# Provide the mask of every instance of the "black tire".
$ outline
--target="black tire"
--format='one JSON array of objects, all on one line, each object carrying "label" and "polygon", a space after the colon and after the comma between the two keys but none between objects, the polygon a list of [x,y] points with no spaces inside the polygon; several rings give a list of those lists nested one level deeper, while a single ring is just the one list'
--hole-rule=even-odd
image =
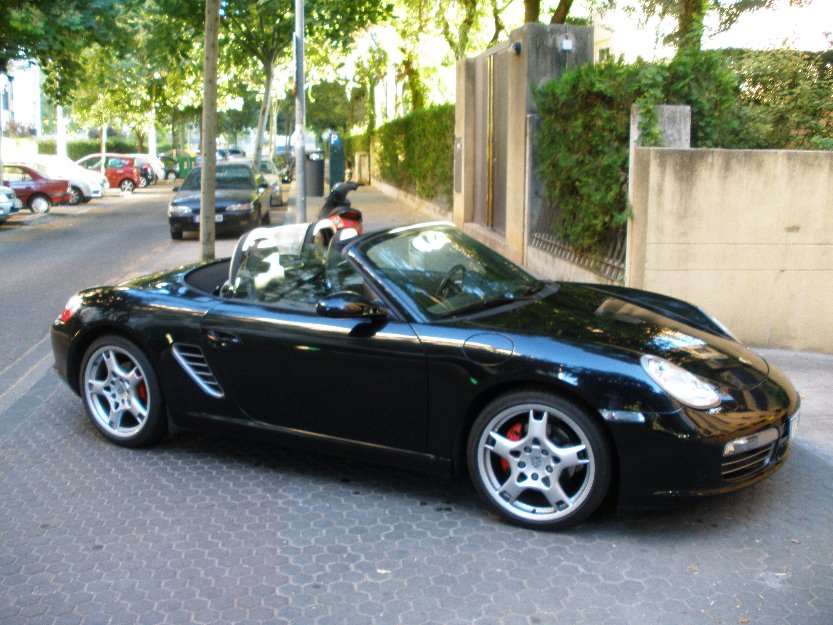
[{"label": "black tire", "polygon": [[178,177],[177,176],[176,172],[172,171],[168,171],[167,173],[166,171],[165,178],[168,180],[174,180]]},{"label": "black tire", "polygon": [[467,450],[468,469],[476,490],[493,509],[510,522],[531,528],[548,529],[562,529],[579,523],[591,515],[603,501],[609,490],[612,478],[612,450],[606,433],[596,419],[574,404],[550,393],[530,389],[517,391],[498,398],[485,407],[476,420],[469,435]]},{"label": "black tire", "polygon": [[148,445],[158,441],[167,433],[167,423],[164,405],[156,374],[150,362],[141,349],[132,342],[117,335],[106,335],[94,341],[87,350],[82,361],[79,377],[80,393],[87,413],[93,424],[102,435],[112,442],[125,447],[138,447]]},{"label": "black tire", "polygon": [[182,240],[183,238],[183,231],[179,229],[172,228],[171,227],[170,232],[171,239],[176,240]]},{"label": "black tire", "polygon": [[126,178],[119,183],[119,189],[124,192],[132,193],[135,190],[136,186],[135,182],[132,179]]},{"label": "black tire", "polygon": [[40,194],[34,194],[28,199],[27,204],[30,211],[35,214],[43,214],[48,213],[51,208],[52,204],[51,200],[46,195]]},{"label": "black tire", "polygon": [[71,186],[70,190],[70,194],[69,205],[75,206],[80,204],[84,201],[84,197],[82,191],[76,186]]}]

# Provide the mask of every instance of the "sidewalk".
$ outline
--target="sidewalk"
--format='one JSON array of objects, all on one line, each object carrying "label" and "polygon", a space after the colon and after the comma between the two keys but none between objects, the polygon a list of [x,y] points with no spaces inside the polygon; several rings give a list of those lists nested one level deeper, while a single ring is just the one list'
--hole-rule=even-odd
[{"label": "sidewalk", "polygon": [[[421,211],[400,201],[386,195],[372,186],[363,186],[349,194],[349,198],[352,206],[360,210],[363,215],[364,229],[368,231],[393,227],[429,221],[437,221],[436,215]],[[297,212],[297,200],[296,187],[293,182],[287,204],[288,208],[285,223],[297,223],[301,221]],[[318,213],[324,202],[324,196],[308,196],[306,202],[307,222],[317,220]]]}]

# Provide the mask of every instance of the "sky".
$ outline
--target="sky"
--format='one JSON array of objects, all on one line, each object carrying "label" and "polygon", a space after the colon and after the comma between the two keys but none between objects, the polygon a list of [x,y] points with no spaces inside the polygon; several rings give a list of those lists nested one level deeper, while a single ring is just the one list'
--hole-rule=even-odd
[{"label": "sky", "polygon": [[[755,11],[744,13],[733,27],[726,32],[707,35],[702,42],[705,48],[738,47],[760,49],[768,49],[786,46],[802,50],[819,51],[829,49],[833,43],[833,0],[813,0],[801,7],[791,7],[788,0],[778,0],[772,9]],[[601,17],[600,22],[615,34],[611,46],[616,56],[622,53],[629,62],[640,56],[644,58],[667,57],[673,55],[673,49],[663,46],[656,35],[660,21],[656,19],[647,20],[620,9]],[[663,32],[670,32],[674,26],[671,20],[663,25]],[[604,35],[597,30],[597,39]],[[711,20],[712,27],[716,25],[716,20]]]}]

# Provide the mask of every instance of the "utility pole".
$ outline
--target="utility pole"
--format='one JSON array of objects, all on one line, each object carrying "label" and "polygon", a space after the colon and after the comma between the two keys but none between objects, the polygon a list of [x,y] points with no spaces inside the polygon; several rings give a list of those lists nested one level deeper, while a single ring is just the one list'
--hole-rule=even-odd
[{"label": "utility pole", "polygon": [[205,11],[204,54],[204,88],[201,155],[202,159],[201,174],[200,225],[201,260],[213,260],[215,256],[215,219],[216,155],[217,91],[218,43],[220,0],[206,0]]},{"label": "utility pole", "polygon": [[305,139],[304,135],[305,115],[304,50],[304,0],[295,0],[295,61],[296,65],[295,78],[295,98],[296,120],[295,129],[296,143],[295,147],[297,200],[298,218],[300,223],[307,222],[305,178]]}]

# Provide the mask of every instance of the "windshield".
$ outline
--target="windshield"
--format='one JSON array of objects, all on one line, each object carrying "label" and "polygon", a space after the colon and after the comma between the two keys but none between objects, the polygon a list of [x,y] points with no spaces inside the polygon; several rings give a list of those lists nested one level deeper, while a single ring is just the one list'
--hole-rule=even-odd
[{"label": "windshield", "polygon": [[[247,165],[232,165],[217,167],[216,176],[216,189],[221,190],[236,189],[249,190],[254,189],[256,185],[251,168]],[[194,168],[186,178],[181,187],[181,191],[198,191],[201,187],[201,168]]]},{"label": "windshield", "polygon": [[494,251],[450,226],[439,225],[424,227],[413,227],[396,230],[383,237],[371,239],[359,248],[371,268],[383,278],[392,282],[403,297],[428,319],[435,320],[499,306],[533,294],[543,286],[539,281]]}]

